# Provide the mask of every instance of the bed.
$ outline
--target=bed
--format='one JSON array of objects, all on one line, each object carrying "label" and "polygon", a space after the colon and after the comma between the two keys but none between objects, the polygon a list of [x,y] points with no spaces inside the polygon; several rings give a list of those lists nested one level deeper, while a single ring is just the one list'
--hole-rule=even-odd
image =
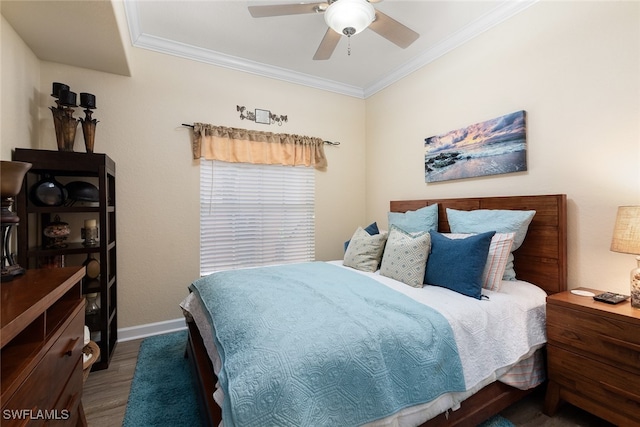
[{"label": "bed", "polygon": [[[438,232],[446,233],[451,231],[446,209],[458,211],[495,210],[536,211],[521,245],[514,253],[514,265],[518,281],[528,282],[542,294],[542,307],[530,310],[544,313],[544,295],[566,290],[566,195],[541,195],[537,196],[498,197],[390,201],[390,212],[405,213],[437,205]],[[539,364],[544,341],[544,324],[538,325],[528,353],[508,366],[495,370],[494,376],[478,373],[469,387],[455,391],[455,381],[451,380],[452,391],[440,393],[438,398],[431,401],[406,406],[396,414],[371,421],[371,425],[421,425],[426,426],[455,425],[476,425],[530,393],[532,388],[514,386],[513,382],[503,379],[518,366],[535,358]],[[189,310],[198,311],[183,302],[188,322],[189,334],[186,355],[190,360],[197,386],[202,418],[205,425],[219,425],[223,418],[221,406],[213,398],[217,391],[218,401],[224,406],[225,399],[220,399],[220,380],[214,372],[220,372],[220,360],[212,354],[213,331],[202,319],[202,314],[195,316]],[[452,303],[442,303],[440,308],[450,322],[456,315],[447,306],[455,307],[468,296],[456,295]],[[340,261],[312,268],[328,269],[319,271],[318,276],[333,274],[335,269],[344,269]],[[500,293],[482,292],[493,298],[493,303],[497,305],[506,292]],[[470,352],[460,340],[458,328],[455,334],[460,353]],[[356,272],[364,280],[381,280],[375,274]],[[440,295],[450,291],[432,286],[429,291]],[[395,281],[382,278],[383,286],[392,287],[397,285]],[[466,366],[469,362],[465,361],[463,381],[472,376]],[[416,294],[416,289],[400,285],[409,294]],[[524,293],[524,299],[532,298],[536,291],[531,289],[532,294]],[[436,301],[435,297],[429,295],[423,303],[429,305],[429,300]],[[447,374],[443,377],[455,379],[455,374]],[[312,377],[312,381],[321,381],[325,379]],[[503,366],[504,362],[496,362],[496,366]],[[513,289],[525,289],[516,285]],[[541,295],[535,295],[539,302]],[[194,317],[202,320],[194,322]],[[223,384],[227,381],[223,375]]]}]

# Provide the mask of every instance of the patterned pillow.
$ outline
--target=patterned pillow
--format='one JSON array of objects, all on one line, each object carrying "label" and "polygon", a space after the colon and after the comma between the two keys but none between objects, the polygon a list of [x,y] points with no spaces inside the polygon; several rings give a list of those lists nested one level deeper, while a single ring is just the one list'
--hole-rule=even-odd
[{"label": "patterned pillow", "polygon": [[360,226],[354,234],[351,239],[344,256],[343,265],[367,272],[375,272],[378,268],[384,249],[387,238],[387,234],[383,233],[371,235]]},{"label": "patterned pillow", "polygon": [[[505,269],[511,252],[511,248],[513,244],[515,233],[496,233],[492,238],[487,259],[483,273],[482,284],[482,288],[494,291],[499,291],[502,282]],[[444,236],[453,239],[467,238],[472,234],[455,234],[444,234]]]},{"label": "patterned pillow", "polygon": [[[469,211],[463,211],[447,208],[446,210],[451,233],[481,233],[490,231],[494,231],[498,233],[507,233],[512,232],[516,233],[514,239],[511,251],[512,252],[518,249],[524,241],[529,226],[536,212],[535,210],[498,210],[484,209]],[[513,254],[511,253],[509,257],[503,278],[505,280],[516,280],[516,273],[513,267]]]},{"label": "patterned pillow", "polygon": [[434,204],[414,211],[408,211],[404,213],[394,212],[388,212],[388,220],[389,228],[394,225],[403,230],[409,232],[418,232],[438,229],[438,204]]},{"label": "patterned pillow", "polygon": [[425,271],[427,258],[430,250],[430,243],[431,241],[429,233],[425,231],[414,233],[410,233],[392,225],[389,234],[383,256],[380,271],[381,275],[397,280],[413,287],[422,287]]},{"label": "patterned pillow", "polygon": [[[363,229],[368,232],[369,235],[372,235],[379,234],[379,230],[376,222],[374,222],[367,227]],[[351,240],[347,240],[349,241],[344,242],[344,251],[346,252],[348,246]]]}]

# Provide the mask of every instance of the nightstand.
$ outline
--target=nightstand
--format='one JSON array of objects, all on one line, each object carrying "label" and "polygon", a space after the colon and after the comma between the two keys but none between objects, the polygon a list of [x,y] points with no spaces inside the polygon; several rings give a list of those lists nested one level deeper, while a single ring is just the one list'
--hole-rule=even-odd
[{"label": "nightstand", "polygon": [[[565,291],[547,297],[547,349],[548,385],[544,410],[546,415],[553,415],[562,401],[566,401],[587,411],[620,426],[640,426],[640,310],[632,308],[628,300],[615,305],[594,301],[592,297],[578,296]],[[598,294],[604,291],[583,288]]]}]

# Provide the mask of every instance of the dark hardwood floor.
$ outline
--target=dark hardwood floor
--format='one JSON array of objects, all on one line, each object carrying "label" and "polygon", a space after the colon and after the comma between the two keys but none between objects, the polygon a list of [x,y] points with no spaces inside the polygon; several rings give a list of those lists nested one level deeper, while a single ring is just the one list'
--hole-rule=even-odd
[{"label": "dark hardwood floor", "polygon": [[[82,400],[89,427],[110,427],[122,425],[131,382],[135,368],[139,347],[141,340],[135,340],[118,343],[113,356],[109,369],[91,373],[85,384]],[[502,415],[519,427],[557,427],[570,426],[593,427],[603,427],[612,425],[594,416],[571,405],[563,405],[555,417],[548,417],[542,413],[544,396],[542,390],[533,394],[503,411]]]}]

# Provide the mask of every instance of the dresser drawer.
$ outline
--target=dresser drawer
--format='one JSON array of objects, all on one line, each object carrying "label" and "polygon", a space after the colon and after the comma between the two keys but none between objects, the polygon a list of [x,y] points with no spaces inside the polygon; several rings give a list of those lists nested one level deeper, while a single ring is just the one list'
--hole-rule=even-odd
[{"label": "dresser drawer", "polygon": [[[82,389],[82,352],[84,332],[84,304],[81,300],[73,311],[72,318],[46,354],[7,402],[3,402],[2,426],[19,426],[23,425],[36,426],[48,424],[52,421],[47,418],[57,418],[61,420],[55,425],[69,425],[69,418],[73,413],[66,414],[61,412],[69,405],[70,399],[64,397],[67,389],[73,389],[72,393],[78,394],[78,400],[75,405],[71,402],[72,410],[77,411]],[[5,410],[14,411],[10,417],[5,417]],[[62,406],[51,406],[56,401],[60,402]]]},{"label": "dresser drawer", "polygon": [[53,387],[51,391],[55,397],[62,388],[75,368],[78,361],[82,359],[82,351],[84,344],[84,313],[83,309],[84,304],[75,310],[71,321],[54,344],[42,363],[47,363],[54,372]]},{"label": "dresser drawer", "polygon": [[640,347],[634,344],[601,334],[591,333],[587,331],[564,328],[553,324],[547,324],[547,338],[549,343],[589,356],[602,362],[614,364],[627,371],[640,375]]},{"label": "dresser drawer", "polygon": [[49,386],[53,380],[55,373],[51,370],[47,364],[39,363],[34,369],[24,382],[17,390],[7,402],[3,402],[2,411],[2,427],[15,426],[24,426],[22,425],[37,426],[44,425],[44,418],[39,411],[47,410],[51,404],[51,389]]},{"label": "dresser drawer", "polygon": [[609,365],[558,347],[550,343],[547,347],[549,377],[566,389],[575,394],[583,396],[595,402],[606,402],[608,406],[615,407],[618,412],[640,424],[640,375],[621,370],[615,365]]},{"label": "dresser drawer", "polygon": [[547,304],[547,323],[559,326],[602,334],[623,341],[637,345],[640,350],[640,334],[638,334],[637,326],[632,323],[626,321],[604,316],[599,313],[594,314],[583,310],[577,310],[555,305]]},{"label": "dresser drawer", "polygon": [[604,363],[609,363],[617,365],[630,372],[640,375],[640,335],[634,326],[626,322],[601,316],[597,316],[586,312],[548,305],[547,310],[547,336],[548,342],[571,350],[580,353],[588,354]]},{"label": "dresser drawer", "polygon": [[57,417],[46,422],[46,426],[73,426],[77,425],[79,414],[78,408],[81,400],[83,387],[82,374],[82,360],[79,359],[68,381],[59,393],[58,399],[54,406],[55,412],[61,416]]}]

